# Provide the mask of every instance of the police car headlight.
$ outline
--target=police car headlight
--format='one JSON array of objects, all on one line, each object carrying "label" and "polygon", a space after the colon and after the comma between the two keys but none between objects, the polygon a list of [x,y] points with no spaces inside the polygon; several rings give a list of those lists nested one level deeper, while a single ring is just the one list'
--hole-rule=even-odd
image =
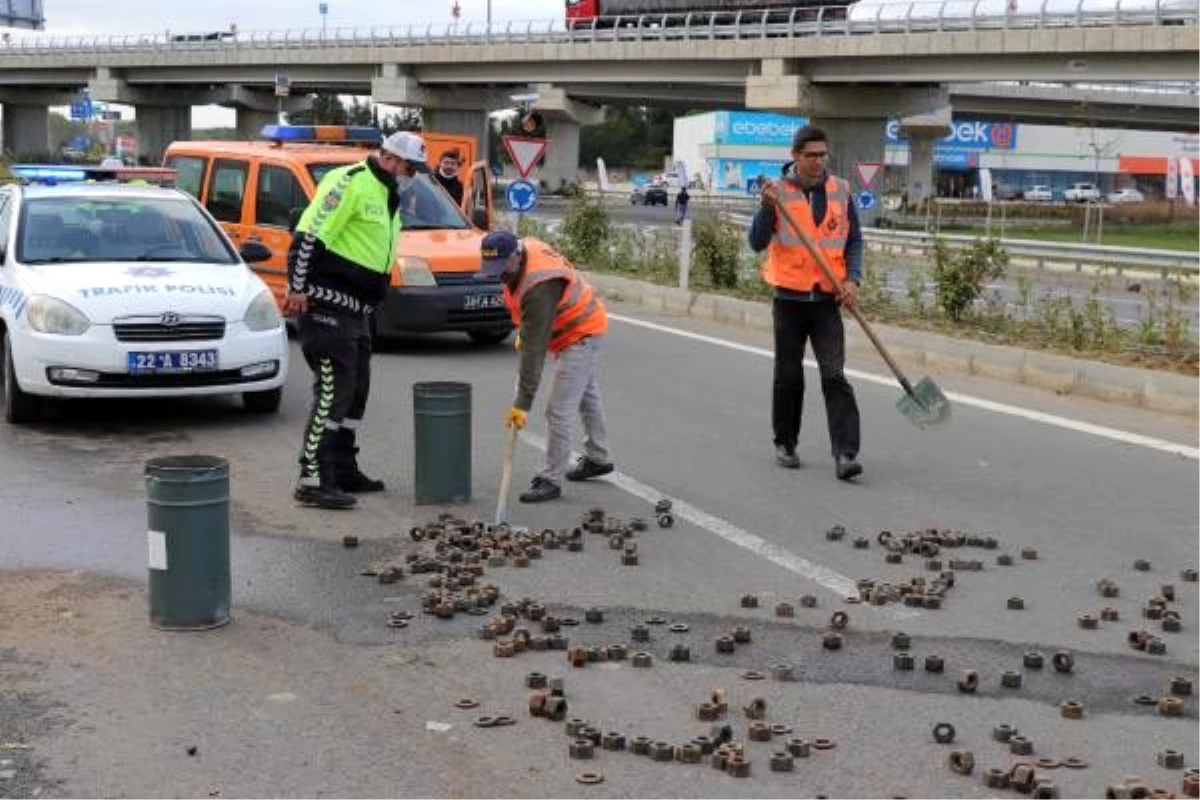
[{"label": "police car headlight", "polygon": [[268,290],[264,290],[250,303],[244,317],[244,324],[249,331],[263,331],[278,328],[282,323],[273,294]]},{"label": "police car headlight", "polygon": [[82,312],[60,299],[44,295],[35,295],[28,301],[27,316],[31,328],[42,333],[65,335],[80,335],[87,331],[90,326],[90,321]]},{"label": "police car headlight", "polygon": [[401,262],[400,285],[411,287],[436,286],[436,280],[427,262],[423,259],[415,257],[402,257]]}]

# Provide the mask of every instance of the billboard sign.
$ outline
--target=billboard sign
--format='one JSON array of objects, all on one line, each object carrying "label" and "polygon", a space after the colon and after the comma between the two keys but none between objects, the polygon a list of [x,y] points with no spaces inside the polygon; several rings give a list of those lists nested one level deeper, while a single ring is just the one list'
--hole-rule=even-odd
[{"label": "billboard sign", "polygon": [[781,146],[790,148],[795,132],[809,123],[807,118],[768,113],[739,111],[715,111],[714,130],[714,143],[734,145]]},{"label": "billboard sign", "polygon": [[1177,160],[1177,168],[1180,186],[1182,195],[1186,203],[1190,206],[1195,204],[1195,188],[1194,177],[1192,169],[1191,159],[1187,157],[1179,157]]},{"label": "billboard sign", "polygon": [[[1017,144],[1017,125],[1008,122],[1003,123],[983,121],[966,121],[956,120],[951,122],[951,132],[936,143],[935,149],[1000,150],[1014,150]],[[908,141],[899,135],[899,121],[894,119],[887,122],[885,134],[888,143],[898,143]]]},{"label": "billboard sign", "polygon": [[780,179],[785,161],[742,159],[709,159],[714,189],[745,192],[751,194],[757,193],[757,182],[760,175],[770,181]]}]

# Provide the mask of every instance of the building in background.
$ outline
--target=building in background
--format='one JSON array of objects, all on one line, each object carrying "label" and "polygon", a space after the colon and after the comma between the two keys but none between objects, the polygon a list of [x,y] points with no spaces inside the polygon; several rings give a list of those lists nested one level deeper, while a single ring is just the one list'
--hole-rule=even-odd
[{"label": "building in background", "polygon": [[[1057,200],[1072,183],[1095,182],[1104,193],[1128,186],[1140,189],[1149,200],[1164,197],[1169,163],[1182,157],[1192,159],[1193,175],[1200,175],[1200,135],[1093,127],[1035,125],[998,120],[955,118],[949,135],[934,147],[935,192],[938,197],[970,198],[976,195],[980,168],[988,168],[1000,199],[1015,197],[1031,186],[1049,186]],[[783,165],[789,161],[793,132],[807,123],[805,117],[743,111],[716,111],[675,119],[673,161],[684,161],[693,184],[710,191],[752,193],[759,177],[777,178]],[[898,135],[898,123],[893,120],[879,127],[886,160],[885,193],[900,195],[907,181],[908,143]]]}]

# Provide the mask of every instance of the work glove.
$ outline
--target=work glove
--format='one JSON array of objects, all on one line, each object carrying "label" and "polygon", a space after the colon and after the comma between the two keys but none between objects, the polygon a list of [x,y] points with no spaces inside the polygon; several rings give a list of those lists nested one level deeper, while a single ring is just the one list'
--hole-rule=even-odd
[{"label": "work glove", "polygon": [[527,412],[512,405],[507,415],[505,424],[507,428],[521,430],[527,425]]},{"label": "work glove", "polygon": [[514,346],[514,350],[520,353],[522,342],[520,332],[515,333]]}]

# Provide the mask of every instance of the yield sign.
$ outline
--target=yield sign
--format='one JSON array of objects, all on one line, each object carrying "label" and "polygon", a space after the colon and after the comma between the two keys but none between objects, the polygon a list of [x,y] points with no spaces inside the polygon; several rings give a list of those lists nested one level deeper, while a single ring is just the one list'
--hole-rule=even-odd
[{"label": "yield sign", "polygon": [[514,136],[502,136],[502,142],[505,148],[522,178],[526,178],[546,150],[548,143],[547,139],[538,139]]},{"label": "yield sign", "polygon": [[862,187],[869,189],[885,166],[883,163],[871,162],[857,162],[855,166],[856,172]]}]

